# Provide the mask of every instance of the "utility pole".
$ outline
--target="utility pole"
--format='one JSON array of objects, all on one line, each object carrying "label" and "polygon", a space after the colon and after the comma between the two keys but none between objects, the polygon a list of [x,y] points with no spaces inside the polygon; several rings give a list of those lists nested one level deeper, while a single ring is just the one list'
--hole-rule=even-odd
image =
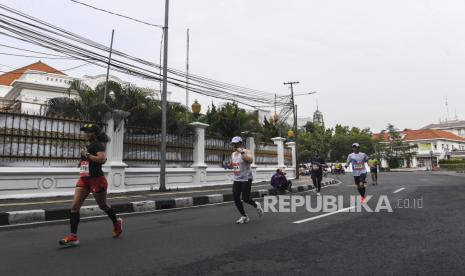
[{"label": "utility pole", "polygon": [[277,116],[277,95],[275,92],[274,99],[274,115]]},{"label": "utility pole", "polygon": [[110,45],[109,56],[107,67],[106,78],[104,94],[103,103],[105,103],[108,91],[108,87],[109,75],[111,60],[112,56],[112,52],[114,36],[114,29],[112,29],[111,41]]},{"label": "utility pole", "polygon": [[[284,85],[289,85],[291,90],[291,102],[294,118],[294,124],[293,128],[294,130],[294,134],[296,145],[295,149],[296,151],[296,158],[297,156],[298,147],[297,143],[298,139],[297,140],[298,135],[297,130],[297,118],[296,107],[294,99],[294,95],[293,86],[294,84],[298,84],[301,82],[297,81],[291,81],[289,82],[285,82]],[[299,179],[299,168],[297,163],[296,166],[295,171],[296,179]]]},{"label": "utility pole", "polygon": [[190,48],[189,50],[190,45],[189,28],[187,28],[187,41],[186,58],[186,107],[189,108],[189,90],[188,92],[189,86],[189,54]]},{"label": "utility pole", "polygon": [[163,71],[163,85],[161,98],[162,98],[161,104],[162,110],[161,136],[161,145],[160,154],[161,158],[160,163],[160,168],[159,191],[166,191],[166,148],[167,140],[166,142],[167,126],[167,77],[168,55],[168,28],[169,4],[169,0],[165,0],[165,21],[163,29],[164,38]]}]

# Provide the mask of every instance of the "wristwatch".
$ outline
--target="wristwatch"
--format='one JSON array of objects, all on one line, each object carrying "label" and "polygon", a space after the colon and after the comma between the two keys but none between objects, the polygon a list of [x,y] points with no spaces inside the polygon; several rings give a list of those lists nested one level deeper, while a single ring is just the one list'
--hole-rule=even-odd
[{"label": "wristwatch", "polygon": [[90,154],[91,155],[88,151],[85,155],[86,158],[89,158]]}]

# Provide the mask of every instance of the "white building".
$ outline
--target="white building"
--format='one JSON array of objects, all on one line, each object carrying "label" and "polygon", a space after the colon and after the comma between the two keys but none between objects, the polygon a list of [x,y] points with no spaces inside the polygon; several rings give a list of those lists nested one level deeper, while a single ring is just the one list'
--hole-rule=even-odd
[{"label": "white building", "polygon": [[[411,160],[404,160],[403,165],[405,167],[422,168],[431,168],[431,165],[437,166],[439,160],[446,159],[457,156],[465,151],[465,138],[459,136],[451,132],[434,129],[421,129],[419,130],[408,130],[400,132],[400,134],[404,142],[408,143],[417,147],[414,149],[415,155]],[[374,134],[374,137],[381,140],[381,143],[386,143],[390,140],[388,132],[384,132],[379,134]]]},{"label": "white building", "polygon": [[448,121],[441,121],[437,124],[431,124],[424,127],[421,129],[434,129],[447,131],[459,136],[465,138],[465,120],[450,120]]},{"label": "white building", "polygon": [[[86,76],[79,78],[69,76],[62,72],[40,61],[38,62],[25,66],[4,74],[0,75],[0,109],[11,109],[23,112],[41,114],[45,103],[52,98],[68,96],[68,88],[73,80],[79,80],[86,84],[93,89],[100,83],[106,81],[106,75]],[[148,90],[155,99],[160,99],[160,92],[150,88],[143,88]],[[114,76],[109,76],[110,80],[123,84],[130,84]],[[71,93],[69,96],[76,97],[76,93]],[[167,95],[169,101],[170,100],[171,92]]]}]

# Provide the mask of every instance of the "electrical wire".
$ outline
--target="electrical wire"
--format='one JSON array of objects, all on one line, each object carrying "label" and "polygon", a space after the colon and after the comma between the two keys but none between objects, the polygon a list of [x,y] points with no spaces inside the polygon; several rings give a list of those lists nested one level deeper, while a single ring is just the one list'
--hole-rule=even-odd
[{"label": "electrical wire", "polygon": [[161,25],[151,23],[147,22],[128,16],[120,14],[110,11],[100,8],[96,7],[86,3],[81,2],[74,0],[69,0],[72,2],[88,7],[95,10],[110,14],[116,16],[121,17],[126,19],[131,20],[135,22],[159,28],[163,28],[163,26]]},{"label": "electrical wire", "polygon": [[[55,26],[51,24],[35,18],[21,12],[0,4],[0,8],[24,19],[17,18],[0,13],[0,28],[4,30],[1,34],[46,48],[76,59],[80,59],[101,67],[106,67],[108,63],[107,55],[109,48],[103,45]],[[234,101],[252,107],[271,105],[274,103],[274,93],[261,91],[230,84],[191,74],[189,74],[189,88],[185,79],[186,73],[176,69],[168,68],[169,73],[168,78],[169,84],[181,88],[188,88],[189,91],[217,98]],[[158,64],[141,59],[113,49],[114,57],[110,64],[114,70],[120,72],[150,80],[161,81],[162,74],[153,70],[154,69],[159,71],[162,67]],[[83,46],[76,45],[76,43],[80,44]]]}]

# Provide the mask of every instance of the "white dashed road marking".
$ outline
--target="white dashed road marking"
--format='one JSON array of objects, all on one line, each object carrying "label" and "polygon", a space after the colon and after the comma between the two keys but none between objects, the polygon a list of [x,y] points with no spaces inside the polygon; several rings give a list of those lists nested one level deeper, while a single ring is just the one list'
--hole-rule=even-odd
[{"label": "white dashed road marking", "polygon": [[344,208],[334,212],[328,213],[313,217],[301,220],[295,221],[292,223],[297,224],[298,224],[314,220],[328,216],[336,214],[342,212],[346,212],[352,209],[356,208],[356,206],[354,206],[350,207]]}]

